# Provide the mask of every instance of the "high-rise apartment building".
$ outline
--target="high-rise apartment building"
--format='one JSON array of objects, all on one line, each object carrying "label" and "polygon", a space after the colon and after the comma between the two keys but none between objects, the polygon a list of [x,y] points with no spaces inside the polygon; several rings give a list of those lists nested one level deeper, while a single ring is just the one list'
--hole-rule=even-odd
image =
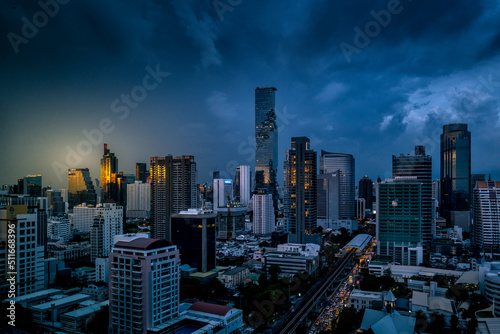
[{"label": "high-rise apartment building", "polygon": [[118,183],[117,179],[118,173],[118,159],[113,152],[112,154],[105,143],[104,146],[104,152],[103,157],[100,162],[101,180],[100,178],[101,192],[101,202],[112,201],[116,203],[120,202],[119,201],[118,196]]},{"label": "high-rise apartment building", "polygon": [[148,218],[151,207],[150,187],[150,183],[144,183],[141,181],[135,181],[135,184],[127,184],[127,209],[126,213],[127,217],[134,218]]},{"label": "high-rise apartment building", "polygon": [[275,219],[273,203],[272,196],[271,194],[265,194],[265,190],[260,193],[253,195],[252,203],[253,205],[253,234],[271,234],[275,229]]},{"label": "high-rise apartment building", "polygon": [[339,196],[339,219],[356,219],[355,185],[355,159],[351,154],[337,153],[332,153],[322,150],[320,160],[320,174],[334,173],[334,172],[339,171],[339,185],[340,189]]},{"label": "high-rise apartment building", "polygon": [[90,233],[93,224],[94,218],[97,214],[97,208],[92,205],[81,204],[73,208],[73,213],[69,215],[73,226],[73,229],[77,231],[77,233]]},{"label": "high-rise apartment building", "polygon": [[213,208],[216,212],[220,207],[227,207],[228,201],[232,201],[234,196],[233,187],[233,180],[229,179],[213,179]]},{"label": "high-rise apartment building", "polygon": [[440,209],[442,217],[446,218],[448,226],[454,225],[451,212],[454,211],[468,211],[470,208],[470,199],[471,151],[471,134],[467,129],[467,124],[454,123],[443,126],[443,132],[441,135],[441,164],[440,168],[441,190],[441,204]]},{"label": "high-rise apartment building", "polygon": [[97,205],[97,196],[95,190],[94,185],[91,178],[90,173],[88,168],[73,168],[68,170],[68,191],[69,199],[68,203],[70,210],[75,206],[85,203],[89,205]]},{"label": "high-rise apartment building", "polygon": [[170,227],[170,216],[172,213],[172,198],[173,194],[172,177],[173,159],[171,155],[163,157],[151,157],[150,162],[150,174],[151,180],[150,184],[151,194],[151,234],[152,238],[171,240]]},{"label": "high-rise apartment building", "polygon": [[245,165],[241,165],[237,167],[235,176],[234,187],[234,191],[238,201],[243,205],[247,205],[250,201],[251,195],[251,177],[250,166]]},{"label": "high-rise apartment building", "polygon": [[403,155],[397,156],[393,155],[392,159],[393,171],[393,178],[402,177],[416,177],[416,180],[422,184],[421,189],[421,202],[422,206],[421,211],[422,224],[421,229],[424,251],[426,253],[430,251],[430,243],[435,232],[435,217],[434,202],[432,196],[432,157],[425,154],[425,146],[415,146],[415,155]]},{"label": "high-rise apartment building", "polygon": [[473,211],[474,223],[473,236],[474,244],[480,249],[486,253],[500,253],[500,181],[477,181],[474,190],[474,213]]},{"label": "high-rise apartment building", "polygon": [[170,242],[163,239],[136,238],[130,241],[117,241],[109,255],[109,319],[110,333],[139,333],[146,334],[151,330],[164,324],[178,315],[179,309],[180,259],[178,249]]},{"label": "high-rise apartment building", "polygon": [[191,208],[195,208],[199,207],[198,200],[197,171],[194,156],[186,155],[173,158],[172,175],[172,192],[173,196],[172,205],[172,213],[177,213]]},{"label": "high-rise apartment building", "polygon": [[376,203],[377,221],[376,229],[377,245],[377,257],[386,261],[399,263],[403,265],[419,265],[423,260],[422,214],[422,188],[423,184],[417,180],[417,176],[405,176],[387,180],[385,182],[377,183],[376,189],[377,205]]},{"label": "high-rise apartment building", "polygon": [[319,174],[317,177],[317,222],[318,226],[322,226],[324,228],[333,228],[337,226],[337,221],[339,220],[340,204],[339,196],[340,194],[340,171],[337,170],[336,172],[323,174]]},{"label": "high-rise apartment building", "polygon": [[359,182],[358,187],[359,191],[358,198],[366,199],[365,200],[365,208],[371,211],[373,210],[373,182],[368,176],[364,176]]},{"label": "high-rise apartment building", "polygon": [[101,257],[107,257],[113,245],[114,236],[123,234],[123,206],[118,206],[114,203],[106,203],[104,204],[100,204],[96,209],[96,215],[93,220],[93,224],[91,228],[91,261],[95,261],[96,258]]},{"label": "high-rise apartment building", "polygon": [[[38,240],[40,231],[39,227],[37,211],[34,207],[23,204],[11,205],[7,203],[17,202],[16,198],[10,199],[5,198],[0,204],[8,204],[0,208],[0,243],[6,245],[0,249],[0,278],[2,283],[0,283],[0,296],[7,299],[7,293],[11,288],[8,279],[14,277],[14,284],[16,296],[21,296],[40,291],[44,289],[44,246],[39,244]],[[31,198],[36,200],[36,196]],[[15,239],[15,243],[10,241]]]},{"label": "high-rise apartment building", "polygon": [[309,138],[305,137],[292,137],[291,144],[291,149],[286,151],[286,158],[284,162],[284,215],[288,225],[289,235],[290,242],[304,244],[310,242],[310,237],[317,224],[317,182],[316,178],[317,170],[317,152],[311,149]]}]

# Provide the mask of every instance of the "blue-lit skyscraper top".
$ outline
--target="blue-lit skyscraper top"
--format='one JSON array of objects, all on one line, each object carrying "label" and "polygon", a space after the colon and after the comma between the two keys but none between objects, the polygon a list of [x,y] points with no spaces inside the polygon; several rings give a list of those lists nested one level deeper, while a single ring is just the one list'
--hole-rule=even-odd
[{"label": "blue-lit skyscraper top", "polygon": [[278,132],[276,120],[275,105],[275,87],[255,88],[255,136],[256,140],[255,171],[255,177],[256,187],[269,187],[275,177],[277,166],[278,140]]}]

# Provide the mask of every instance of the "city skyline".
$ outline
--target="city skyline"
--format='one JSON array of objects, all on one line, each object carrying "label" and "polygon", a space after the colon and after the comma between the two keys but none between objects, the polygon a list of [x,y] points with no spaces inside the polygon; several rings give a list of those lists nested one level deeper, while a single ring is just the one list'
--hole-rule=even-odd
[{"label": "city skyline", "polygon": [[[432,4],[431,11],[425,4],[403,1],[376,35],[371,32],[367,45],[356,44],[356,26],[363,30],[367,23],[376,21],[377,13],[387,9],[388,2],[359,1],[355,4],[311,3],[255,3],[243,1],[222,12],[209,2],[194,1],[146,2],[138,4],[88,2],[60,4],[57,13],[28,37],[23,37],[23,25],[42,9],[37,2],[21,4],[8,0],[0,4],[0,31],[3,35],[1,53],[2,129],[0,154],[7,158],[2,165],[0,184],[12,184],[28,174],[42,174],[43,185],[66,189],[68,168],[89,168],[92,179],[99,178],[99,161],[104,143],[108,143],[120,161],[120,170],[133,175],[136,162],[148,162],[150,157],[191,155],[196,158],[200,183],[209,182],[214,168],[228,175],[227,167],[233,172],[238,165],[255,165],[254,91],[257,86],[277,87],[276,108],[279,137],[277,182],[283,187],[283,163],[290,138],[298,136],[308,136],[315,150],[352,154],[356,160],[356,181],[367,174],[372,180],[391,178],[391,155],[410,152],[414,145],[424,145],[434,161],[439,161],[439,149],[442,126],[454,122],[466,123],[472,135],[471,173],[492,174],[492,179],[500,179],[500,138],[498,112],[500,78],[498,33],[500,26],[494,15],[500,5],[481,1]],[[85,153],[73,165],[66,162],[68,148]],[[433,164],[433,179],[439,178],[439,165]],[[344,51],[347,44],[358,50],[350,55]],[[13,33],[25,39],[17,44],[12,39]],[[273,26],[268,23],[280,13]],[[449,15],[459,21],[443,19]]]}]

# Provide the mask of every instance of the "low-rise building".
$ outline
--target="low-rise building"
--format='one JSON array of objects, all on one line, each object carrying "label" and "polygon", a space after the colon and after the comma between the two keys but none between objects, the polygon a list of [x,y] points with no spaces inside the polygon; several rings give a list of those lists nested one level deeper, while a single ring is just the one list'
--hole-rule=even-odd
[{"label": "low-rise building", "polygon": [[101,311],[103,307],[109,305],[109,301],[108,300],[98,303],[85,307],[81,308],[65,313],[60,316],[61,325],[64,330],[70,333],[78,333],[82,332],[86,329],[88,322],[97,312]]},{"label": "low-rise building", "polygon": [[107,300],[108,298],[109,291],[108,286],[107,284],[101,281],[102,282],[91,283],[86,286],[82,289],[81,293],[84,294],[90,295],[93,300],[101,302]]},{"label": "low-rise building", "polygon": [[219,272],[218,280],[223,284],[224,284],[226,288],[232,288],[237,286],[243,281],[245,277],[249,275],[249,269],[246,267],[237,267],[229,269],[223,272]]},{"label": "low-rise building", "polygon": [[357,310],[368,309],[373,307],[373,302],[378,301],[382,302],[383,297],[382,292],[365,291],[356,289],[354,289],[351,293],[349,297],[349,305]]}]

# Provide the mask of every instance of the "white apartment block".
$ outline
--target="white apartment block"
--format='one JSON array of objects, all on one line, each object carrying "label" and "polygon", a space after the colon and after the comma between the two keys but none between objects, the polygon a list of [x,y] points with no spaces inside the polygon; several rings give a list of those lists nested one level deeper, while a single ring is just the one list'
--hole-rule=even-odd
[{"label": "white apartment block", "polygon": [[113,245],[115,236],[118,235],[123,234],[123,207],[112,203],[107,203],[97,206],[97,214],[94,218],[94,223],[91,230],[91,242],[92,248],[91,257],[91,261],[95,261],[99,257],[107,257]]},{"label": "white apartment block", "polygon": [[93,206],[88,206],[84,203],[73,208],[73,213],[70,217],[73,227],[73,229],[81,233],[90,233],[94,218],[97,214],[97,208]]},{"label": "white apartment block", "polygon": [[268,194],[262,195],[256,194],[252,196],[253,208],[253,234],[268,234],[272,233],[275,229],[275,219],[273,203],[272,195]]},{"label": "white apartment block", "polygon": [[127,217],[134,218],[148,218],[151,206],[150,183],[143,183],[140,181],[135,181],[135,184],[127,184]]},{"label": "white apartment block", "polygon": [[147,333],[149,329],[157,327],[176,317],[179,312],[180,256],[176,246],[170,242],[163,239],[136,238],[130,241],[117,241],[109,255],[109,279],[110,333]]},{"label": "white apartment block", "polygon": [[49,239],[61,240],[65,242],[69,241],[72,237],[71,222],[67,219],[57,220],[53,219],[49,219],[47,223],[47,235]]}]

